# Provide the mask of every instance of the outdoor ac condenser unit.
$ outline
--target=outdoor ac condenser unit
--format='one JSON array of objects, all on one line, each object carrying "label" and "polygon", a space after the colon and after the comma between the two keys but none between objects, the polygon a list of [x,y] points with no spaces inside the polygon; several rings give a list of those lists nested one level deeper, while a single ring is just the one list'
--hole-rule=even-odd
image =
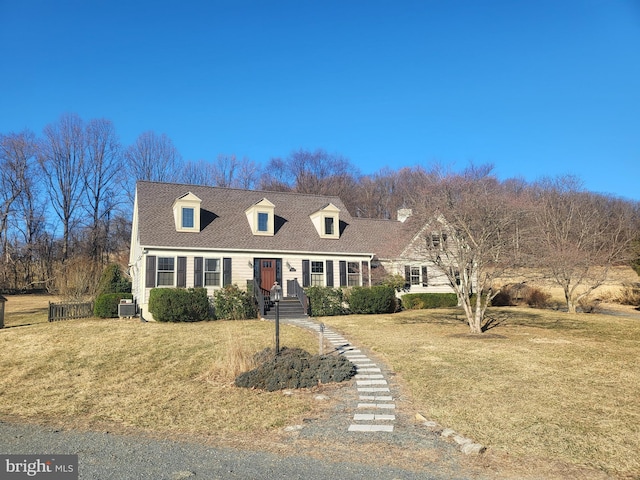
[{"label": "outdoor ac condenser unit", "polygon": [[136,313],[137,306],[132,300],[122,299],[118,306],[118,315],[120,318],[127,317],[135,317]]}]

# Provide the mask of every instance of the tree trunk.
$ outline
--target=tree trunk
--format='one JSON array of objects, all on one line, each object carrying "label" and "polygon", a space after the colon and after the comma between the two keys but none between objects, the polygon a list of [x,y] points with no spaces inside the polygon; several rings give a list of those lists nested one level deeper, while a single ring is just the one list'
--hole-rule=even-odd
[{"label": "tree trunk", "polygon": [[567,305],[568,313],[576,313],[576,305],[572,297],[572,292],[570,291],[569,284],[565,284],[563,288],[564,290],[565,300]]}]

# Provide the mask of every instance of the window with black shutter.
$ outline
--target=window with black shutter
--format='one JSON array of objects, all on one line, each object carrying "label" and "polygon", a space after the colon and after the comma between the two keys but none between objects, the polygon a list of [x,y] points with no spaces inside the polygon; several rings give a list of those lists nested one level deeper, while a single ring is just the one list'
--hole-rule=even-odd
[{"label": "window with black shutter", "polygon": [[223,286],[231,285],[232,281],[232,259],[230,258],[224,258],[223,261]]},{"label": "window with black shutter", "polygon": [[327,260],[326,263],[326,286],[328,287],[332,287],[334,286],[333,265],[333,261],[331,260]]},{"label": "window with black shutter", "polygon": [[187,257],[177,257],[177,287],[182,288],[186,288],[186,267]]},{"label": "window with black shutter", "polygon": [[203,257],[194,257],[194,287],[203,287]]},{"label": "window with black shutter", "polygon": [[146,256],[146,275],[145,284],[146,288],[151,288],[155,287],[156,277],[156,256]]},{"label": "window with black shutter", "polygon": [[301,285],[305,288],[310,286],[311,284],[310,269],[310,261],[308,260],[302,260],[302,279],[303,285]]}]

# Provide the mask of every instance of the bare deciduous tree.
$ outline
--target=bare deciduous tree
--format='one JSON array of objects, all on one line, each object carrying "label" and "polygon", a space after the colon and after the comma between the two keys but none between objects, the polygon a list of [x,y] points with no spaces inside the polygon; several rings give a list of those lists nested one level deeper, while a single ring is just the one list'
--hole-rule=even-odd
[{"label": "bare deciduous tree", "polygon": [[234,155],[219,155],[214,163],[203,160],[197,162],[189,161],[185,163],[182,174],[182,179],[185,183],[201,185],[234,188],[250,189],[254,187],[259,177],[260,169],[256,163],[246,158],[239,159]]},{"label": "bare deciduous tree", "polygon": [[179,181],[182,161],[180,154],[169,137],[165,134],[159,135],[152,131],[148,131],[141,134],[136,140],[134,144],[129,146],[125,152],[125,159],[128,165],[130,173],[133,177],[126,188],[131,201],[133,201],[135,181],[142,180],[165,182]]},{"label": "bare deciduous tree", "polygon": [[538,203],[535,213],[537,232],[538,266],[542,268],[546,277],[551,279],[563,289],[568,312],[575,313],[578,303],[597,288],[604,283],[612,266],[628,262],[630,250],[634,236],[634,211],[630,203],[619,199],[584,191],[575,177],[562,177],[555,180],[544,180],[537,187]]},{"label": "bare deciduous tree", "polygon": [[86,125],[86,137],[87,157],[85,163],[85,192],[87,200],[86,206],[91,220],[89,226],[89,255],[94,262],[99,262],[101,254],[106,251],[110,217],[119,200],[116,191],[116,186],[122,170],[122,159],[118,140],[113,123],[105,119],[93,119]]},{"label": "bare deciduous tree", "polygon": [[491,166],[477,168],[472,167],[461,174],[439,175],[437,179],[422,190],[424,198],[420,209],[428,226],[424,231],[423,254],[445,274],[464,311],[471,333],[480,334],[486,328],[485,313],[492,299],[497,293],[494,283],[505,271],[515,267],[512,245],[515,232],[514,210],[502,184],[491,173]]},{"label": "bare deciduous tree", "polygon": [[[25,131],[17,134],[0,135],[0,245],[3,263],[5,267],[15,263],[16,259],[12,257],[9,247],[10,236],[9,231],[9,226],[18,220],[21,202],[31,191],[25,191],[34,179],[32,168],[36,152],[36,141],[33,132]],[[6,282],[7,268],[3,268],[3,272]],[[14,267],[14,285],[17,271]]]},{"label": "bare deciduous tree", "polygon": [[43,129],[44,137],[41,143],[38,155],[38,161],[43,171],[52,207],[62,223],[63,235],[62,257],[65,261],[69,255],[71,232],[78,219],[78,209],[84,194],[85,184],[84,180],[85,156],[85,133],[84,122],[77,114],[65,114],[56,122],[48,125]]}]

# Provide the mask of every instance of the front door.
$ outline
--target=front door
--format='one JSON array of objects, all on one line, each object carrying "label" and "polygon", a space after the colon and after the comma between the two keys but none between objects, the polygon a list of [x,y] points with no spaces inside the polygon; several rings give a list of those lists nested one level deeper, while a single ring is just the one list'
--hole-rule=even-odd
[{"label": "front door", "polygon": [[276,259],[260,259],[260,287],[265,290],[271,290],[276,280]]}]

